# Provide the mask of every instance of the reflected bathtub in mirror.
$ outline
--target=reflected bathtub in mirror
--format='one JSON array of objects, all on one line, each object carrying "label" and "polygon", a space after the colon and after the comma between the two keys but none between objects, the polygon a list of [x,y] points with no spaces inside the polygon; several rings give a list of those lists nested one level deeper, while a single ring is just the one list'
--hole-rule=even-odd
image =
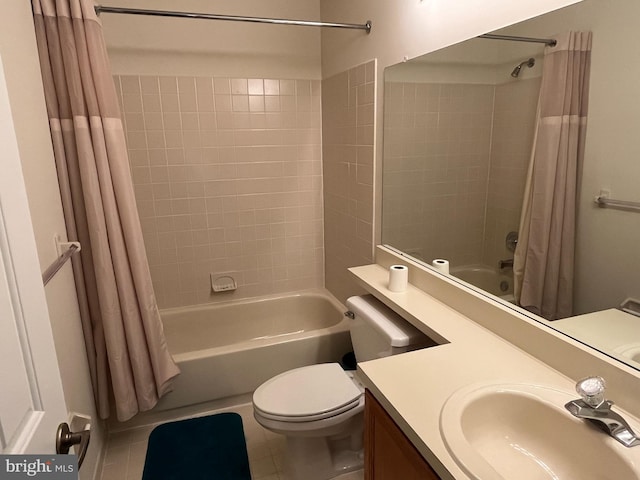
[{"label": "reflected bathtub in mirror", "polygon": [[450,274],[495,296],[510,303],[515,303],[515,299],[513,293],[513,274],[512,270],[504,271],[497,269],[493,269],[484,265],[468,265],[456,267],[450,270]]}]

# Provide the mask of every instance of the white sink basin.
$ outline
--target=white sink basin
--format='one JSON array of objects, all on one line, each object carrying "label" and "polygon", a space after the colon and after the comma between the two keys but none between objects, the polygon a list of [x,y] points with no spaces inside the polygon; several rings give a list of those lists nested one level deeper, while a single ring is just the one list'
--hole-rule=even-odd
[{"label": "white sink basin", "polygon": [[[455,393],[448,399],[441,412],[440,428],[446,447],[458,465],[473,479],[538,480],[546,479],[563,480],[637,480],[640,476],[640,447],[626,448],[604,432],[585,421],[574,417],[563,407],[570,400],[576,399],[577,395],[542,386],[507,384],[496,385],[470,386]],[[627,420],[635,431],[640,433],[638,426],[626,413],[616,410]]]},{"label": "white sink basin", "polygon": [[631,360],[640,363],[640,343],[633,343],[629,344],[623,345],[614,349],[614,353],[615,353],[623,357]]}]

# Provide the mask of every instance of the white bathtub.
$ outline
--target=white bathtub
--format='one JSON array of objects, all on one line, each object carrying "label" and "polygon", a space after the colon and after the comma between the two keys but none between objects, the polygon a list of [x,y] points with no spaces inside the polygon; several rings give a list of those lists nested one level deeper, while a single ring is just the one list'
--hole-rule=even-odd
[{"label": "white bathtub", "polygon": [[450,270],[451,275],[486,291],[504,300],[512,303],[514,302],[513,291],[513,272],[509,269],[502,272],[484,265],[469,265],[455,267]]},{"label": "white bathtub", "polygon": [[175,381],[173,390],[160,401],[154,410],[163,410],[185,406],[251,392],[267,379],[286,370],[315,363],[339,361],[343,355],[352,349],[347,320],[344,316],[345,307],[323,289],[294,294],[162,310],[161,315],[169,348],[182,373]]}]

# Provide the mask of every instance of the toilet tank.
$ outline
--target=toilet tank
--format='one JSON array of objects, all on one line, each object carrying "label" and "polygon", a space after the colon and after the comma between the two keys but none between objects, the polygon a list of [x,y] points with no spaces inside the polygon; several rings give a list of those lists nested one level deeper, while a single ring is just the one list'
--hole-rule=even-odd
[{"label": "toilet tank", "polygon": [[350,324],[350,331],[355,357],[358,362],[376,359],[434,345],[433,341],[384,304],[371,295],[349,297],[346,304],[350,312],[354,314]]}]

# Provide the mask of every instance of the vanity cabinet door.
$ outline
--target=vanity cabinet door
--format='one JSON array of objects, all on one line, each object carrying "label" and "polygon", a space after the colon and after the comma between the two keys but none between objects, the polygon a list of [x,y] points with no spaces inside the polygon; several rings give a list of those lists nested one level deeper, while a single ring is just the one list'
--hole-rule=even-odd
[{"label": "vanity cabinet door", "polygon": [[365,399],[365,480],[439,480],[438,476],[371,393],[367,389]]}]

